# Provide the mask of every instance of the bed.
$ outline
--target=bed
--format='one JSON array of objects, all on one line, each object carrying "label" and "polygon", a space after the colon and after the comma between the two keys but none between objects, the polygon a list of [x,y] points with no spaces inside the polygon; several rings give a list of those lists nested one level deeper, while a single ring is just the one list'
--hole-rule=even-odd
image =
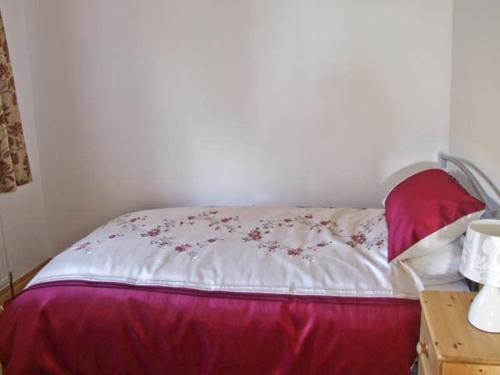
[{"label": "bed", "polygon": [[[389,240],[396,238],[389,225],[387,206],[383,209],[268,207],[198,207],[158,209],[125,214],[102,226],[54,258],[4,310],[0,317],[0,358],[5,374],[278,374],[409,374],[416,355],[415,346],[418,338],[420,315],[418,292],[426,287],[416,271],[398,255],[388,262]],[[436,288],[465,289],[464,281],[437,284]],[[475,209],[467,214],[470,221],[482,215],[485,208],[476,203]],[[433,236],[427,236],[412,247],[419,246]]]}]

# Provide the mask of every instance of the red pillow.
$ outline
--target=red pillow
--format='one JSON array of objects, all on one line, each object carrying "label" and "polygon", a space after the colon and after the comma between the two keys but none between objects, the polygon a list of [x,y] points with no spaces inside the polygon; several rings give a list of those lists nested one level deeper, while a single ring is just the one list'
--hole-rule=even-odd
[{"label": "red pillow", "polygon": [[465,232],[470,221],[479,219],[485,208],[485,204],[472,196],[452,177],[441,169],[430,169],[418,173],[405,180],[395,187],[388,195],[385,202],[388,231],[388,261],[411,258],[417,256],[421,256],[437,250],[448,243],[456,239]]}]

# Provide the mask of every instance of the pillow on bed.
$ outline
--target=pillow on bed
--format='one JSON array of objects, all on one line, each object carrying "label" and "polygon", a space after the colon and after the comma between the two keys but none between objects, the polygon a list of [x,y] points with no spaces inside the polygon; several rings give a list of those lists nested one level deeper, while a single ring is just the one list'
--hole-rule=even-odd
[{"label": "pillow on bed", "polygon": [[388,261],[399,260],[425,255],[440,249],[445,245],[455,240],[465,232],[469,222],[480,218],[485,208],[485,204],[472,196],[453,178],[442,169],[429,169],[413,175],[402,182],[390,191],[385,202],[388,231]]},{"label": "pillow on bed", "polygon": [[404,261],[419,277],[425,287],[448,283],[455,282],[464,279],[464,277],[459,271],[463,246],[463,235],[460,238],[441,248],[439,250],[423,256],[411,258]]}]

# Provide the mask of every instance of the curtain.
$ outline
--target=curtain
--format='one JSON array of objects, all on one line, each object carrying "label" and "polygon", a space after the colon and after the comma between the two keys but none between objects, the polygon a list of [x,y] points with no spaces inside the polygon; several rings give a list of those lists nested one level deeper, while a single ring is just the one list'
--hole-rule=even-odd
[{"label": "curtain", "polygon": [[5,32],[1,12],[0,15],[0,192],[9,192],[15,190],[17,186],[25,184],[32,181],[32,177],[26,148],[17,100],[13,75]]}]

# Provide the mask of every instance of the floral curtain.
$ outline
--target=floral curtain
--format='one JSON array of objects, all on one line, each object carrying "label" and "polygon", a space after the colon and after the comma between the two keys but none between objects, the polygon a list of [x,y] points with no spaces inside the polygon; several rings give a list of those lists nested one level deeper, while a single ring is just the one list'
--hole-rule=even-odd
[{"label": "floral curtain", "polygon": [[31,181],[32,177],[28,158],[25,143],[16,94],[13,75],[3,21],[0,12],[0,192],[7,192],[15,190],[17,186],[25,184]]}]

